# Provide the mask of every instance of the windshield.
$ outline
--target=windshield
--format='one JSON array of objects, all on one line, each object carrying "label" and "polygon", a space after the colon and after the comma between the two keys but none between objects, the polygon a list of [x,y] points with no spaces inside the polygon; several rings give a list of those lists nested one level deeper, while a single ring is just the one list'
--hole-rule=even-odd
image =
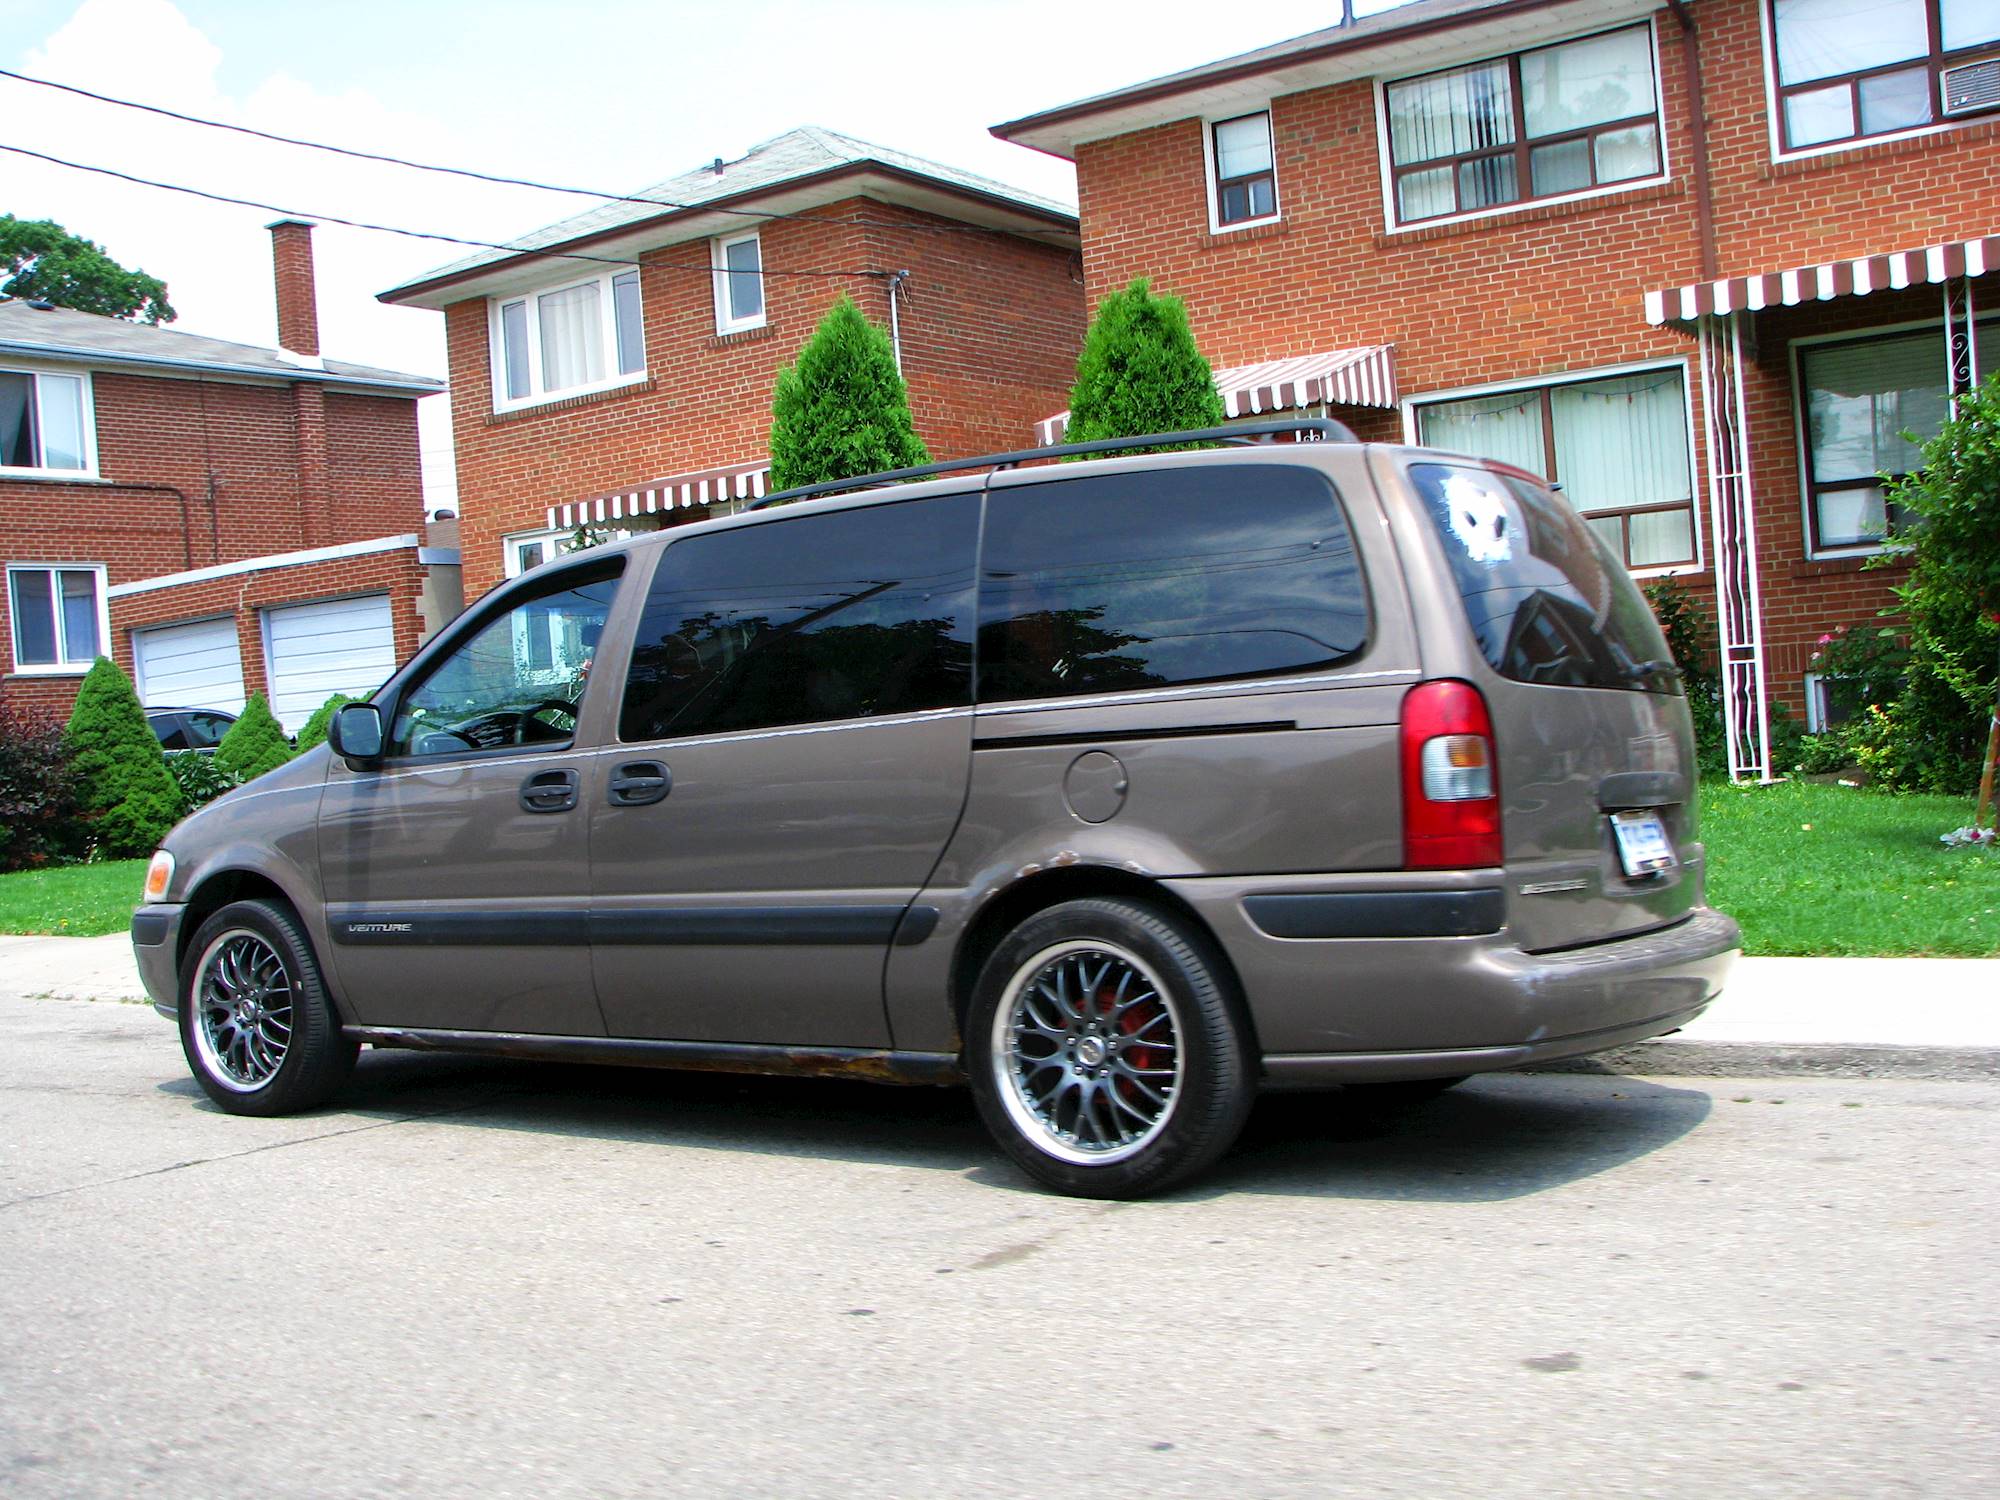
[{"label": "windshield", "polygon": [[1563,499],[1528,478],[1469,463],[1416,463],[1409,474],[1442,543],[1470,625],[1489,664],[1505,677],[1536,684],[1677,692],[1680,686],[1663,637],[1637,585]]}]

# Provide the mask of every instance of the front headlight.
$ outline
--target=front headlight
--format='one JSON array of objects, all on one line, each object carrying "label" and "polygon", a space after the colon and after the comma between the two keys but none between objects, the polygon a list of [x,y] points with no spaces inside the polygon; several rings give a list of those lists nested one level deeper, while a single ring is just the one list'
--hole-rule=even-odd
[{"label": "front headlight", "polygon": [[173,854],[161,848],[152,857],[144,882],[144,896],[147,902],[158,902],[164,900],[175,870],[175,860]]}]

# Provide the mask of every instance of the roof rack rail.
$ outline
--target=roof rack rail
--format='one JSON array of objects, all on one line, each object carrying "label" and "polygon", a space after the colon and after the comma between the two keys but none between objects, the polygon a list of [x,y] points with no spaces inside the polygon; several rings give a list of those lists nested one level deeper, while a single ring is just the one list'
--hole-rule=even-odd
[{"label": "roof rack rail", "polygon": [[1054,445],[913,466],[777,491],[753,501],[745,510],[759,509],[778,503],[812,498],[885,484],[979,468],[1007,469],[1028,461],[1106,454],[1202,441],[1241,445],[1286,434],[1317,434],[1319,441],[1352,443],[1360,441],[1352,430],[1337,420],[1321,417],[1300,417],[1199,429]]}]

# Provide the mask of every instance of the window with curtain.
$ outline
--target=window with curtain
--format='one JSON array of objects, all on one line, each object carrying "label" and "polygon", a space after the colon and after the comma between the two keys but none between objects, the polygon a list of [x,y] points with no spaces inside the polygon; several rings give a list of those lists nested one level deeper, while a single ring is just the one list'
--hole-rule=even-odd
[{"label": "window with curtain", "polygon": [[1612,552],[1634,570],[1690,564],[1697,560],[1685,379],[1677,368],[1562,383],[1417,407],[1420,441],[1426,446],[1497,460],[1543,476],[1555,484]]},{"label": "window with curtain", "polygon": [[80,377],[36,372],[0,370],[0,470],[12,469],[61,473],[84,473],[89,467],[85,438],[87,400],[84,380]]},{"label": "window with curtain", "polygon": [[644,376],[645,366],[640,274],[636,269],[559,287],[528,296],[499,300],[493,307],[495,405],[536,401]]},{"label": "window with curtain", "polygon": [[1788,151],[1916,129],[1942,120],[1942,70],[1992,54],[2000,45],[2000,0],[1768,0],[1778,88],[1781,140]]},{"label": "window with curtain", "polygon": [[[1799,368],[1809,522],[1815,551],[1880,547],[1898,520],[1885,498],[1885,479],[1901,478],[1919,463],[1921,441],[1937,434],[1950,413],[1947,355],[1942,325],[1914,331],[1804,346],[1800,349]],[[1977,362],[1982,373],[2000,369],[2000,318],[1977,326]]]},{"label": "window with curtain", "polygon": [[1396,221],[1411,223],[1652,177],[1663,170],[1651,24],[1641,24],[1576,40],[1390,83],[1385,96]]},{"label": "window with curtain", "polygon": [[26,671],[81,671],[88,668],[103,649],[101,625],[105,573],[101,565],[78,566],[9,566],[7,573],[15,668]]},{"label": "window with curtain", "polygon": [[763,326],[766,320],[760,235],[753,233],[713,241],[717,333],[726,334]]},{"label": "window with curtain", "polygon": [[1270,116],[1267,111],[1217,122],[1212,128],[1212,156],[1215,220],[1219,227],[1270,219],[1278,213]]}]

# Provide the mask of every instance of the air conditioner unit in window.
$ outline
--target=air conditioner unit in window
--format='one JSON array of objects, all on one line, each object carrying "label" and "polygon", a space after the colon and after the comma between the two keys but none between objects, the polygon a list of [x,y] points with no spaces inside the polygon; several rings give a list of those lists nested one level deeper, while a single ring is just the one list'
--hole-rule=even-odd
[{"label": "air conditioner unit in window", "polygon": [[1940,75],[1944,115],[1953,116],[2000,108],[2000,56],[1942,69]]}]

